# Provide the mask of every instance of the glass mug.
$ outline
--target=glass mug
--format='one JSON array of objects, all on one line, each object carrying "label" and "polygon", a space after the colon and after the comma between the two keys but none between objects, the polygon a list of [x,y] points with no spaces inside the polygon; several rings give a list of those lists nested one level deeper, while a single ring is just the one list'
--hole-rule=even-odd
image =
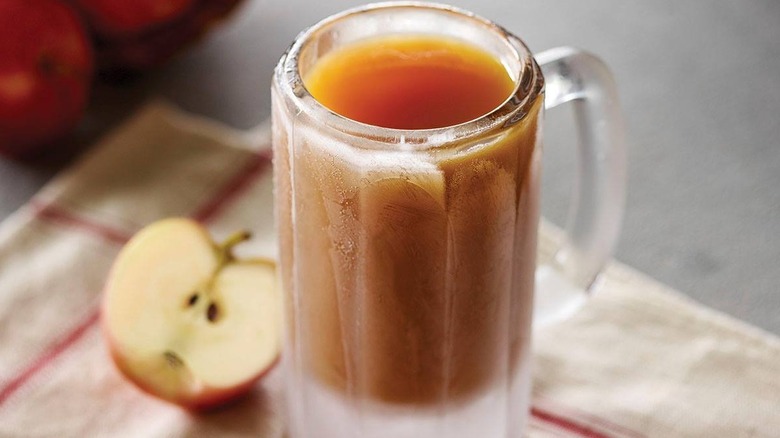
[{"label": "glass mug", "polygon": [[[380,3],[350,10],[328,18],[301,33],[277,65],[272,85],[274,165],[281,282],[285,298],[283,356],[288,414],[288,431],[291,438],[466,437],[520,437],[525,433],[530,402],[530,346],[534,300],[538,309],[534,321],[559,318],[579,305],[609,257],[617,237],[623,209],[625,165],[621,118],[613,81],[605,66],[592,56],[570,48],[554,49],[534,57],[519,39],[492,22],[449,6],[424,3]],[[361,123],[334,113],[311,96],[302,79],[323,56],[357,41],[381,35],[437,35],[470,42],[499,60],[514,81],[515,91],[502,105],[474,120],[449,127],[411,130],[385,128]],[[578,179],[566,235],[554,258],[538,266],[536,261],[542,121],[543,109],[573,101],[580,137]]]}]

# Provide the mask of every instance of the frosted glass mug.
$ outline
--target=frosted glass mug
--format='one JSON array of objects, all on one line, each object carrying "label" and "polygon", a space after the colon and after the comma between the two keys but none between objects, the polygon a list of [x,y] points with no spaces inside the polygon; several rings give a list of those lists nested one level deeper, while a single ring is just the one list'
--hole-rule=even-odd
[{"label": "frosted glass mug", "polygon": [[[621,118],[613,81],[606,67],[595,57],[571,48],[554,49],[533,57],[522,41],[491,21],[449,6],[424,3],[381,3],[349,10],[326,19],[301,33],[278,63],[272,85],[274,165],[281,282],[285,299],[284,362],[289,434],[292,438],[466,437],[509,438],[524,436],[530,403],[532,322],[557,320],[578,307],[608,259],[616,240],[623,209],[625,168]],[[360,123],[330,111],[309,94],[302,79],[323,56],[348,44],[370,37],[405,34],[442,36],[466,41],[493,55],[506,68],[517,87],[502,105],[477,119],[450,127],[415,130],[390,129]],[[566,235],[555,257],[537,264],[536,253],[539,207],[543,109],[572,101],[580,136],[578,178]]]}]

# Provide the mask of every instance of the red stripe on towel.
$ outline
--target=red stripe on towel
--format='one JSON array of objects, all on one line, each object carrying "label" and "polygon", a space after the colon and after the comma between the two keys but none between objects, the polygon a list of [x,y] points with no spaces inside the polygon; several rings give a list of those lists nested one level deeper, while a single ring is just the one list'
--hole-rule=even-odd
[{"label": "red stripe on towel", "polygon": [[213,219],[222,210],[224,206],[232,201],[250,185],[250,183],[270,169],[271,161],[270,156],[270,152],[255,154],[246,166],[223,186],[211,200],[200,207],[190,217],[200,222],[207,222]]},{"label": "red stripe on towel", "polygon": [[537,398],[537,405],[545,407],[539,409],[557,412],[569,418],[577,418],[587,423],[591,423],[605,430],[616,433],[620,436],[626,438],[646,438],[646,435],[631,429],[575,407],[563,405],[554,401],[544,398]]},{"label": "red stripe on towel", "polygon": [[100,312],[99,309],[89,314],[87,318],[70,331],[66,336],[49,346],[41,356],[40,356],[4,385],[0,390],[0,406],[35,375],[81,339],[90,328],[96,324],[99,319]]},{"label": "red stripe on towel", "polygon": [[130,239],[131,234],[123,231],[78,215],[56,205],[52,204],[45,204],[41,201],[33,200],[31,204],[37,218],[73,228],[77,228],[116,244],[124,244]]},{"label": "red stripe on towel", "polygon": [[546,410],[543,410],[537,407],[531,407],[531,415],[536,419],[553,425],[568,432],[584,438],[614,438],[611,436],[595,430],[589,426],[581,424],[559,415]]}]

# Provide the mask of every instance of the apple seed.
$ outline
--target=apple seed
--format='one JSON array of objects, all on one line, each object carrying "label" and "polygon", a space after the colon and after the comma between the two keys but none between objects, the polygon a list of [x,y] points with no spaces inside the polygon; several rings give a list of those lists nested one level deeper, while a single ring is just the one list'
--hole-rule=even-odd
[{"label": "apple seed", "polygon": [[199,298],[199,296],[197,292],[194,292],[189,298],[187,304],[190,307],[194,306],[197,302]]},{"label": "apple seed", "polygon": [[164,352],[164,357],[167,363],[173,368],[184,366],[183,360],[175,353],[169,350]]},{"label": "apple seed", "polygon": [[218,316],[218,309],[217,305],[213,302],[208,305],[206,316],[209,322],[215,322]]}]

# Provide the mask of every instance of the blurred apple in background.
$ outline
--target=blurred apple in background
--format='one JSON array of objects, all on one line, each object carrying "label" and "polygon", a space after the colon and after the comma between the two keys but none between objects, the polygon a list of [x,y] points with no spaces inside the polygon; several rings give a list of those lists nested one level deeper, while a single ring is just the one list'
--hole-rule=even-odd
[{"label": "blurred apple in background", "polygon": [[193,7],[198,0],[69,0],[82,10],[98,36],[106,38],[114,38],[131,37],[175,20]]},{"label": "blurred apple in background", "polygon": [[0,0],[0,154],[15,158],[26,158],[51,148],[77,124],[86,106],[94,70],[99,69],[109,78],[116,72],[141,72],[161,64],[202,36],[217,23],[223,20],[243,0]]},{"label": "blurred apple in background", "polygon": [[0,153],[13,157],[28,157],[62,137],[75,126],[82,114],[86,104],[93,71],[93,60],[91,44],[79,17],[69,5],[57,0],[0,0]]},{"label": "blurred apple in background", "polygon": [[187,45],[196,40],[215,24],[225,18],[242,0],[69,0],[83,12],[94,34],[99,65],[104,70],[126,70],[141,71],[161,64]]}]

